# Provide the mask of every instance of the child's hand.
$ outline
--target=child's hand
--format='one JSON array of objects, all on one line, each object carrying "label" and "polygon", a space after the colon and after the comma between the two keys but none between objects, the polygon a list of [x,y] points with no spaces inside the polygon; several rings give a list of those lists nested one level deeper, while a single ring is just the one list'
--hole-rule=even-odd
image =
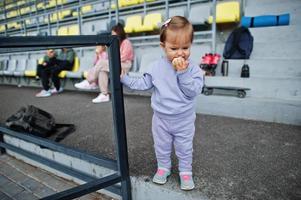
[{"label": "child's hand", "polygon": [[189,64],[189,62],[183,58],[181,57],[177,57],[179,58],[174,58],[172,61],[172,65],[173,65],[176,71],[182,71],[186,69],[187,69],[187,68]]}]

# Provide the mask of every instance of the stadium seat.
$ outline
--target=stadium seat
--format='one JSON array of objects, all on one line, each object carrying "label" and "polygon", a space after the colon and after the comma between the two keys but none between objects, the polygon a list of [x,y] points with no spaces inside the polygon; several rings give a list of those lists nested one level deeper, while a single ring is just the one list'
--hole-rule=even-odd
[{"label": "stadium seat", "polygon": [[37,4],[37,9],[40,10],[46,8],[44,6],[44,2],[41,2]]},{"label": "stadium seat", "polygon": [[14,76],[24,76],[24,73],[26,68],[27,60],[25,59],[19,59],[17,63],[15,71],[13,73]]},{"label": "stadium seat", "polygon": [[[138,72],[129,72],[129,75],[132,76],[141,76],[147,71],[150,66],[150,65],[153,61],[158,59],[162,56],[162,52],[158,49],[156,48],[150,53],[145,53],[141,54],[140,63],[136,63],[138,64]],[[139,60],[137,57],[137,61],[139,62]]]},{"label": "stadium seat", "polygon": [[1,60],[0,63],[0,75],[3,75],[5,70],[7,69],[8,61],[9,60]]},{"label": "stadium seat", "polygon": [[72,25],[74,26],[69,26],[68,29],[68,35],[79,35],[80,34],[79,31],[79,26],[77,25]]},{"label": "stadium seat", "polygon": [[92,5],[88,4],[90,5],[86,5],[81,8],[81,13],[84,13],[82,14],[87,13],[94,11],[93,10],[93,9]]},{"label": "stadium seat", "polygon": [[17,63],[17,60],[8,60],[8,64],[7,69],[3,71],[3,75],[9,75],[9,76],[13,75],[14,70],[15,71]]},{"label": "stadium seat", "polygon": [[71,10],[64,10],[60,12],[59,13],[59,19],[61,20],[67,17],[70,17],[72,14]]},{"label": "stadium seat", "polygon": [[17,10],[14,10],[7,13],[7,18],[9,18],[16,17],[18,14]]},{"label": "stadium seat", "polygon": [[46,8],[51,8],[56,6],[56,0],[50,0],[48,3],[48,5],[46,5]]},{"label": "stadium seat", "polygon": [[93,62],[94,60],[90,57],[82,57],[81,60],[80,70],[78,70],[82,73],[82,77],[87,78],[87,74],[89,69],[93,67]]},{"label": "stadium seat", "polygon": [[[72,68],[71,72],[77,72],[78,71],[80,66],[80,62],[78,57],[75,57],[73,68]],[[60,71],[59,77],[61,78],[65,78],[67,73],[67,71],[65,70],[61,72]]]},{"label": "stadium seat", "polygon": [[81,57],[80,61],[80,65],[78,71],[76,72],[71,71],[67,71],[66,77],[69,78],[80,78],[84,77],[85,78],[87,77],[88,69],[92,68],[93,66],[93,62],[94,62],[93,58],[89,57]]},{"label": "stadium seat", "polygon": [[31,12],[31,11],[30,7],[23,7],[25,8],[21,8],[20,11],[21,15],[23,15],[27,13]]},{"label": "stadium seat", "polygon": [[139,32],[136,30],[140,30],[142,25],[142,17],[139,15],[132,15],[134,16],[130,16],[126,19],[126,23],[124,29],[126,33],[128,33]]},{"label": "stadium seat", "polygon": [[43,58],[42,58],[40,59],[38,60],[40,61],[35,60],[37,59],[32,59],[28,60],[25,72],[24,73],[25,76],[28,77],[36,77],[37,75],[37,63],[39,63],[37,62],[41,63],[43,62]]},{"label": "stadium seat", "polygon": [[207,4],[203,5],[191,7],[188,18],[191,23],[194,24],[198,25],[201,24],[205,24],[207,22],[208,18],[210,15],[211,6],[210,4]]},{"label": "stadium seat", "polygon": [[4,25],[0,25],[0,32],[4,32],[5,30],[5,26]]},{"label": "stadium seat", "polygon": [[121,7],[131,6],[134,5],[140,4],[140,0],[118,0],[121,1]]},{"label": "stadium seat", "polygon": [[[239,22],[240,20],[240,5],[238,1],[228,1],[230,2],[226,2],[218,3],[216,7],[216,23],[224,23],[235,22]],[[208,23],[212,24],[211,23],[213,22],[213,18],[211,15],[208,19]]]},{"label": "stadium seat", "polygon": [[159,29],[160,26],[162,22],[162,17],[161,13],[150,13],[152,14],[147,14],[144,18],[143,25],[139,27],[135,28],[136,32],[153,31]]},{"label": "stadium seat", "polygon": [[68,27],[60,27],[58,30],[58,34],[56,35],[63,36],[68,35]]}]

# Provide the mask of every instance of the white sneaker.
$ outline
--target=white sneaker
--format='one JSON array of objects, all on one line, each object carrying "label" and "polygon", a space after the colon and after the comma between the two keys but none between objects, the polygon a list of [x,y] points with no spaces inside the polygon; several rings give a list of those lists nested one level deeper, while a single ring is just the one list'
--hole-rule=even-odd
[{"label": "white sneaker", "polygon": [[43,90],[40,91],[40,92],[36,94],[36,97],[47,97],[51,96],[51,92],[48,90],[49,91]]},{"label": "white sneaker", "polygon": [[73,86],[79,89],[88,90],[93,90],[98,89],[98,86],[94,84],[90,84],[87,80],[84,80],[82,81],[79,83],[77,83]]},{"label": "white sneaker", "polygon": [[57,94],[63,92],[63,88],[61,86],[58,91],[56,88],[50,89],[51,94]]},{"label": "white sneaker", "polygon": [[106,102],[110,101],[110,98],[108,94],[106,95],[105,95],[101,93],[96,97],[96,98],[91,101],[94,103],[99,103]]}]

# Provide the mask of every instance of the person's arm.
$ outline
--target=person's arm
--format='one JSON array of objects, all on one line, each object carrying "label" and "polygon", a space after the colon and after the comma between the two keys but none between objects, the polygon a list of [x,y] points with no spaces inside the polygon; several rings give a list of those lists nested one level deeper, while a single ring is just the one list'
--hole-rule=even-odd
[{"label": "person's arm", "polygon": [[66,56],[67,61],[70,61],[68,62],[73,63],[75,58],[75,52],[71,50],[71,52],[70,50],[67,54],[67,58]]},{"label": "person's arm", "polygon": [[179,86],[184,95],[188,98],[193,98],[200,94],[202,90],[204,82],[203,77],[203,73],[201,69],[197,66],[191,66],[186,69],[181,71],[177,71],[177,74]]},{"label": "person's arm", "polygon": [[121,62],[130,61],[132,61],[134,56],[133,48],[131,42],[127,39],[125,39],[122,43],[120,47],[120,56]]},{"label": "person's arm", "polygon": [[152,82],[152,78],[150,74],[146,73],[141,77],[130,77],[127,75],[122,75],[121,77],[121,81],[123,84],[131,89],[138,90],[147,90],[152,88],[153,86]]}]

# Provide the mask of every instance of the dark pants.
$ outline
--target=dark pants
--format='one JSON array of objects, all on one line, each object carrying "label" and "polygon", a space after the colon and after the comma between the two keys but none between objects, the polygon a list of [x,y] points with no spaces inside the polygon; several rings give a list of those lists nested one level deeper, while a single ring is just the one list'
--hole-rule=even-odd
[{"label": "dark pants", "polygon": [[74,64],[67,61],[57,60],[56,64],[51,66],[46,66],[38,65],[37,70],[38,76],[40,77],[42,84],[44,90],[49,90],[50,86],[49,79],[51,78],[55,88],[58,90],[60,89],[60,84],[59,73],[64,70],[72,70],[73,65]]}]

